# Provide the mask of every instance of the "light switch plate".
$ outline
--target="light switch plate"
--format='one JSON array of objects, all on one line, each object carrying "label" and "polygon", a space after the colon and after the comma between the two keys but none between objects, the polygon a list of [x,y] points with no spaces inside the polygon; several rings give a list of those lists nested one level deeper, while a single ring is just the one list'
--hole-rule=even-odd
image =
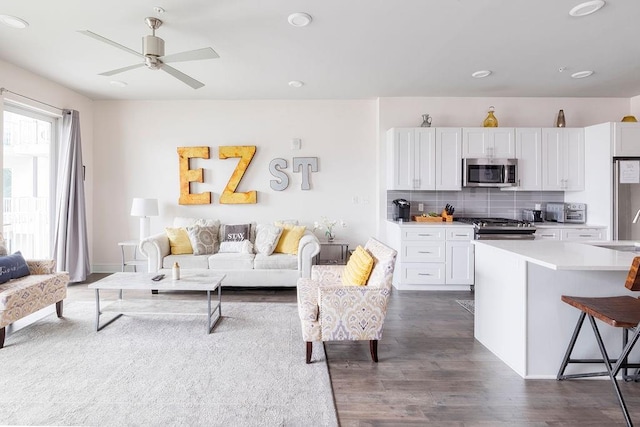
[{"label": "light switch plate", "polygon": [[294,150],[300,150],[301,148],[301,139],[297,138],[295,138],[291,140],[291,149]]},{"label": "light switch plate", "polygon": [[422,212],[424,211],[424,205],[423,203],[419,203],[418,208],[419,211]]}]

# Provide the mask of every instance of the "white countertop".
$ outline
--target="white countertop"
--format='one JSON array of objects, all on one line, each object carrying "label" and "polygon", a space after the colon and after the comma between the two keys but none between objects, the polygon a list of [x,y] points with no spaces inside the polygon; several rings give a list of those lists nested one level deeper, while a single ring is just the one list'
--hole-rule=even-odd
[{"label": "white countertop", "polygon": [[403,227],[426,226],[431,227],[435,226],[440,227],[453,227],[451,226],[460,227],[473,227],[473,225],[460,222],[453,221],[449,222],[441,221],[443,222],[427,222],[407,221],[400,223],[397,221],[387,220],[388,223],[396,225]]},{"label": "white countertop", "polygon": [[472,242],[478,247],[485,245],[507,251],[522,256],[525,260],[544,267],[555,270],[610,271],[628,271],[634,256],[640,253],[627,252],[599,247],[595,245],[625,246],[634,245],[634,241],[612,241],[570,242],[543,240],[476,240]]}]

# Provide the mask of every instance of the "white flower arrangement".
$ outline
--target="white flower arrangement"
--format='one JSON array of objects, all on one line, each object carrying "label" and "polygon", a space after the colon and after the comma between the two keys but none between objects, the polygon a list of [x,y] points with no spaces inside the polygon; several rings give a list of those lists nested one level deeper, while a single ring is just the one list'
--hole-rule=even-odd
[{"label": "white flower arrangement", "polygon": [[320,229],[325,229],[325,235],[329,241],[334,240],[335,234],[333,228],[339,225],[344,229],[347,225],[342,219],[338,220],[330,220],[326,217],[322,216],[320,221],[314,222],[314,226],[313,231]]}]

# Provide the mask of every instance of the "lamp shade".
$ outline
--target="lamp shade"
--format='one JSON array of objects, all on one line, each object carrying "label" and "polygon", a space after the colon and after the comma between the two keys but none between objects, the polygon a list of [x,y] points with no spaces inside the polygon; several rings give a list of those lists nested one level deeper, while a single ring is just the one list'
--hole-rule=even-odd
[{"label": "lamp shade", "polygon": [[130,214],[133,216],[143,217],[158,216],[159,212],[158,207],[158,199],[142,198],[135,198],[134,197]]}]

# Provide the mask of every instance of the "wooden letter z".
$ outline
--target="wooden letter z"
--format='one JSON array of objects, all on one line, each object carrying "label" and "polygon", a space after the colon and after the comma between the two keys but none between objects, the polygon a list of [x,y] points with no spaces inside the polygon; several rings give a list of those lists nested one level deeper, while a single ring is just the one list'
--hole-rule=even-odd
[{"label": "wooden letter z", "polygon": [[221,195],[219,200],[221,204],[253,204],[257,203],[257,193],[255,190],[246,192],[235,192],[253,157],[256,151],[256,146],[219,146],[219,159],[225,159],[235,157],[240,157],[238,164],[231,176],[226,186]]}]

